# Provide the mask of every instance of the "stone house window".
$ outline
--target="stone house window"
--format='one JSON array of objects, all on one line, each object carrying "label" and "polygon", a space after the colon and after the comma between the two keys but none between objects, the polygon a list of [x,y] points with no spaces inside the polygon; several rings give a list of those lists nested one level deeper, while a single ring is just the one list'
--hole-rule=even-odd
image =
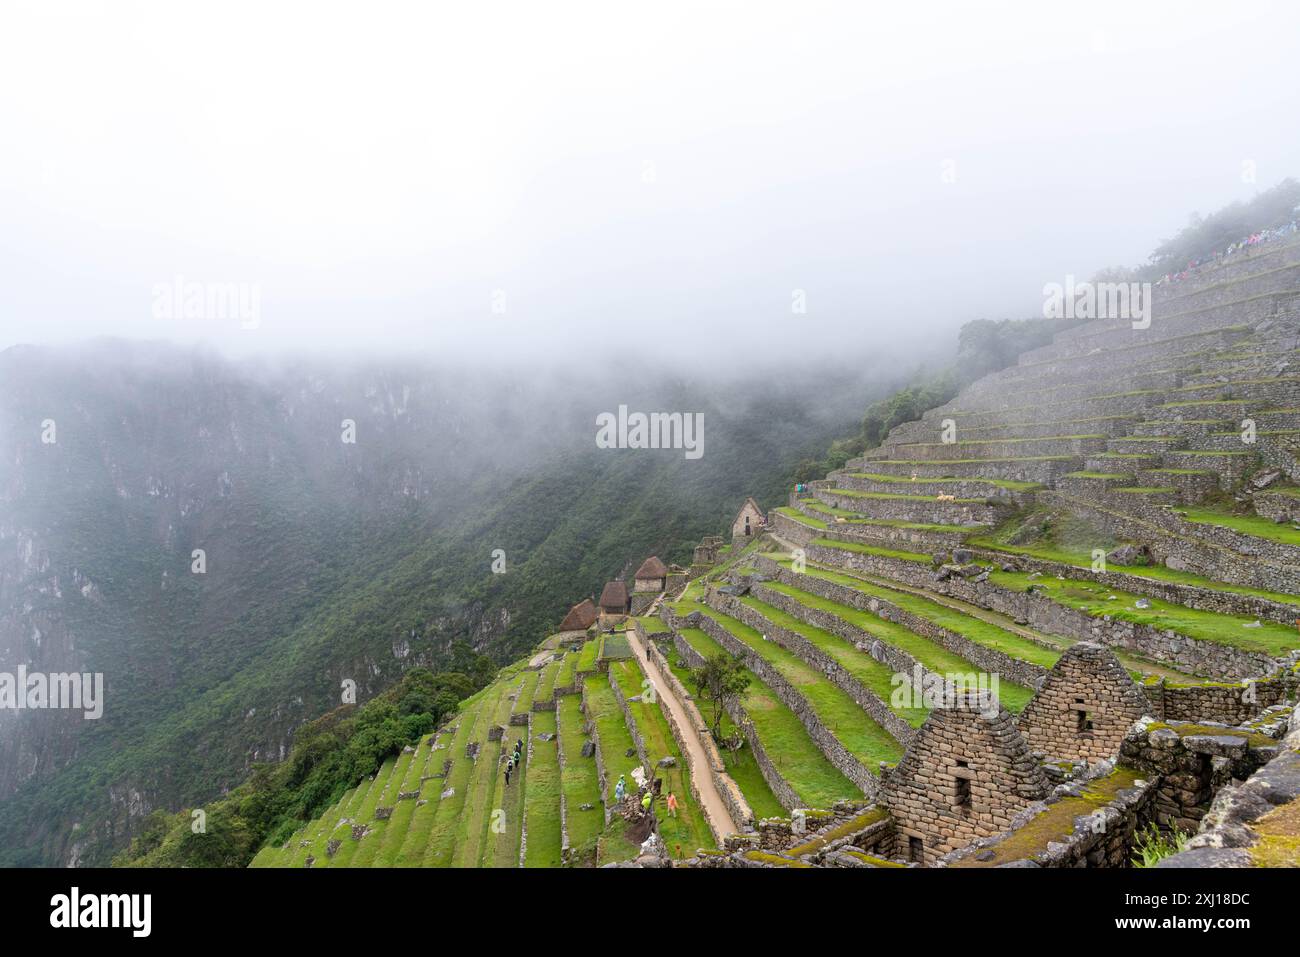
[{"label": "stone house window", "polygon": [[1091,716],[1084,706],[1084,702],[1083,698],[1075,698],[1075,709],[1077,716],[1077,725],[1076,729],[1078,734],[1086,734],[1093,732],[1093,722]]},{"label": "stone house window", "polygon": [[964,760],[957,760],[954,774],[956,791],[954,799],[954,809],[962,814],[969,814],[971,807],[971,784],[969,766],[968,762]]}]

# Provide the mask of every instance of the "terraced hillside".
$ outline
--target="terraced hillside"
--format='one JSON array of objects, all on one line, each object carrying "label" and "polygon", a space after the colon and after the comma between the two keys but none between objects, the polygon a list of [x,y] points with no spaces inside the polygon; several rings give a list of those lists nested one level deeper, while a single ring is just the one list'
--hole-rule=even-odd
[{"label": "terraced hillside", "polygon": [[[1079,668],[1100,669],[1127,710],[1114,736],[1143,714],[1196,728],[1232,726],[1253,751],[1236,765],[1243,775],[1259,765],[1281,727],[1276,715],[1294,695],[1300,635],[1300,365],[1287,374],[1300,346],[1300,241],[1262,246],[1201,270],[1192,281],[1158,288],[1148,329],[1111,319],[1076,327],[889,434],[883,444],[774,508],[764,534],[732,547],[706,539],[693,566],[655,599],[648,614],[553,636],[464,705],[453,721],[390,761],[287,843],[258,854],[259,866],[547,866],[616,864],[645,859],[634,800],[614,800],[620,778],[635,796],[648,779],[662,855],[697,865],[728,859],[735,866],[885,866],[936,860],[940,850],[879,837],[896,824],[889,812],[913,806],[898,792],[938,736],[984,735],[1002,749],[1028,795],[1089,763],[1052,761],[1022,740]],[[1103,765],[1077,800],[1128,801],[1139,780],[1146,801],[1159,779]],[[934,688],[994,693],[997,706],[957,732],[963,711],[926,693]],[[709,690],[706,664],[741,661],[749,684],[731,695]],[[1030,836],[999,844],[998,860],[1042,851]],[[525,756],[507,785],[503,769],[518,740]],[[1095,711],[1079,718],[1078,733],[1092,739]],[[1125,862],[1122,846],[1093,856]],[[1204,808],[1182,808],[1180,822],[1194,821]]]},{"label": "terraced hillside", "polygon": [[[656,799],[660,835],[674,856],[685,857],[717,843],[691,787],[691,771],[660,701],[646,690],[653,687],[625,634],[551,636],[531,658],[504,669],[490,686],[463,703],[456,717],[438,731],[409,747],[348,793],[322,817],[296,832],[283,846],[264,848],[252,862],[257,867],[546,867],[594,865],[630,860],[640,847],[625,836],[627,823],[609,808],[618,776],[631,780],[636,770],[660,776],[664,790]],[[523,757],[507,784],[504,769],[519,741]],[[662,624],[650,619],[632,626],[651,634],[667,634]],[[670,792],[679,805],[671,816],[666,807]]]}]

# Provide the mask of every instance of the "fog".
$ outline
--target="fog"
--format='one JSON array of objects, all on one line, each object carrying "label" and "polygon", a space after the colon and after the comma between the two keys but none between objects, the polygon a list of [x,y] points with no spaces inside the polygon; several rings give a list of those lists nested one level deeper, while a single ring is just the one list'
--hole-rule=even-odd
[{"label": "fog", "polygon": [[[787,358],[872,363],[950,348],[954,329],[967,319],[1038,314],[1044,283],[1143,258],[1196,210],[1207,212],[1300,173],[1300,10],[1293,4],[1183,3],[1160,4],[451,4],[5,4],[0,24],[0,347],[110,336],[208,343],[228,353],[412,354],[557,365],[641,361],[726,364]],[[213,305],[213,289],[245,296],[245,313]],[[192,286],[206,297],[196,312],[185,307]]]}]

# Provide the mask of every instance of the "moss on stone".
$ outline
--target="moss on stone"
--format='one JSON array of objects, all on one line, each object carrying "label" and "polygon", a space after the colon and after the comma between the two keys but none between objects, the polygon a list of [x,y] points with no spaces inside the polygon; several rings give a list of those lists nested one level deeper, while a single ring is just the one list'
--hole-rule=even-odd
[{"label": "moss on stone", "polygon": [[1137,770],[1118,766],[1111,774],[1088,783],[1077,796],[1061,799],[1001,841],[956,863],[955,867],[993,867],[1013,861],[1033,858],[1045,851],[1049,843],[1061,843],[1075,833],[1074,820],[1112,803],[1120,790],[1133,786],[1141,776]]}]

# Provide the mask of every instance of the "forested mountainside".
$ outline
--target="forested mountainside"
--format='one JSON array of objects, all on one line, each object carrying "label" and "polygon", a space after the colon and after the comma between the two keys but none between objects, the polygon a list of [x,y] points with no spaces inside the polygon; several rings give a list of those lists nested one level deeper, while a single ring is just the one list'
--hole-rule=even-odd
[{"label": "forested mountainside", "polygon": [[[66,711],[0,713],[0,863],[80,864],[105,862],[150,811],[208,801],[244,778],[252,762],[283,759],[297,727],[337,707],[344,679],[355,681],[359,703],[388,688],[410,667],[480,669],[476,653],[503,662],[536,643],[575,599],[654,551],[668,560],[687,558],[687,544],[717,529],[745,495],[777,498],[799,459],[819,450],[854,421],[870,391],[854,376],[823,375],[816,403],[800,385],[762,376],[720,378],[622,366],[549,375],[519,368],[471,373],[413,361],[245,363],[179,347],[106,341],[75,348],[15,347],[0,356],[0,670],[103,672],[105,715],[97,721]],[[692,461],[679,450],[598,449],[594,417],[622,404],[634,410],[704,412],[705,455]],[[344,442],[344,420],[355,422],[355,443]],[[491,571],[497,549],[503,553],[504,574]]]}]

